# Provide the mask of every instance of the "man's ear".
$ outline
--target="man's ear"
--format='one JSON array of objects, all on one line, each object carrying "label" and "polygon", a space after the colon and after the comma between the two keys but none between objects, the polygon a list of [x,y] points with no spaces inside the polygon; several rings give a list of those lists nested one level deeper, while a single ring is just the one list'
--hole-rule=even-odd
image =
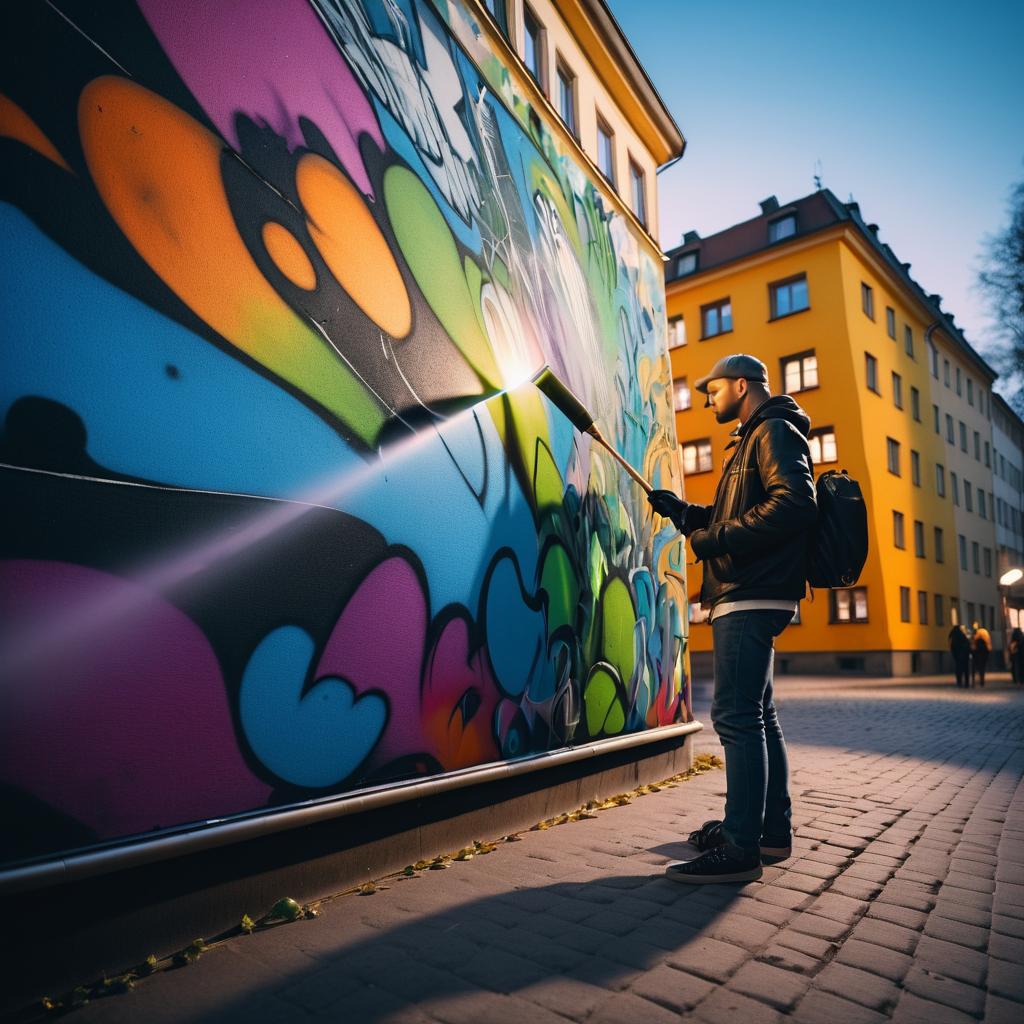
[{"label": "man's ear", "polygon": [[742,399],[745,396],[749,389],[748,381],[744,378],[738,378],[736,381],[738,397]]}]

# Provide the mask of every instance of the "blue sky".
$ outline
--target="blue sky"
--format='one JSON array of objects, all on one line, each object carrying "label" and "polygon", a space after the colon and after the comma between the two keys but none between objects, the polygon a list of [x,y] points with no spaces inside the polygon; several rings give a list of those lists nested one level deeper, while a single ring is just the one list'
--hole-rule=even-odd
[{"label": "blue sky", "polygon": [[757,201],[772,193],[783,203],[811,192],[818,159],[824,183],[843,201],[854,195],[866,220],[880,224],[880,233],[928,292],[938,292],[976,347],[985,350],[991,341],[990,322],[974,281],[984,238],[1004,226],[1010,186],[1024,177],[1024,4],[997,0],[916,2],[864,0],[856,4],[792,0],[771,4],[749,0],[609,0],[610,6],[689,142],[683,161],[659,176],[661,241],[666,249],[679,243],[683,231],[693,228],[706,235],[758,214]]}]

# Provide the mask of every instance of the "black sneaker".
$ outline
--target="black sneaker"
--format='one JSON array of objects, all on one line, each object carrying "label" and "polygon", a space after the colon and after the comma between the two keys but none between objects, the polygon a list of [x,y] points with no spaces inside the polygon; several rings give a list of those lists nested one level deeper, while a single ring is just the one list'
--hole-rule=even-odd
[{"label": "black sneaker", "polygon": [[665,875],[674,881],[686,884],[711,884],[754,881],[760,878],[762,874],[760,851],[747,852],[730,845],[721,845],[691,861],[670,863],[666,868]]},{"label": "black sneaker", "polygon": [[763,864],[770,865],[778,863],[791,857],[792,853],[792,842],[791,837],[773,837],[763,836],[760,841],[761,860]]},{"label": "black sneaker", "polygon": [[[726,845],[728,841],[722,830],[723,821],[715,819],[704,823],[701,828],[690,833],[687,841],[702,853]],[[763,836],[760,841],[761,860],[762,864],[769,865],[775,864],[787,859],[792,855],[791,837],[773,837]]]}]

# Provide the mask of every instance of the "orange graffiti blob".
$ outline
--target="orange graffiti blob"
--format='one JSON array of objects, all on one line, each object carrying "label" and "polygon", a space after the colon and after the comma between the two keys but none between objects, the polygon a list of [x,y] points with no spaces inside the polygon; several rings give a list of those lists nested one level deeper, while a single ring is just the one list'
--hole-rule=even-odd
[{"label": "orange graffiti blob", "polygon": [[99,193],[114,219],[145,261],[192,310],[224,338],[337,415],[367,441],[377,436],[384,414],[332,347],[290,308],[261,273],[235,226],[219,167],[225,143],[177,107],[142,86],[121,78],[106,75],[93,81],[83,90],[79,103],[79,125],[85,157]]},{"label": "orange graffiti blob", "polygon": [[263,225],[262,236],[264,244],[271,259],[284,276],[296,286],[308,291],[316,287],[316,274],[312,264],[299,242],[290,231],[277,222],[271,221]]},{"label": "orange graffiti blob", "polygon": [[411,307],[402,277],[386,240],[376,224],[359,192],[335,166],[316,154],[306,154],[299,160],[296,173],[297,190],[310,223],[310,232],[327,265],[342,286],[367,315],[384,331],[395,338],[405,337],[411,329]]},{"label": "orange graffiti blob", "polygon": [[0,136],[12,138],[29,147],[70,173],[74,172],[50,140],[24,110],[6,95],[0,94]]}]

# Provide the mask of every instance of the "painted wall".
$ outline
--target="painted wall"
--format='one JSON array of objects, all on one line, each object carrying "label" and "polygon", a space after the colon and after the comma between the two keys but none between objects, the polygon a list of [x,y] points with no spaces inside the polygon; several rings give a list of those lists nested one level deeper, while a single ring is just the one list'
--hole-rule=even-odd
[{"label": "painted wall", "polygon": [[680,545],[627,478],[527,382],[547,361],[585,401],[622,452],[661,486],[678,486],[660,263],[519,97],[466,12],[442,1],[276,0],[269,4],[116,2],[68,11],[62,3],[6,5],[0,40],[0,221],[2,293],[0,616],[0,861],[11,861],[687,720],[684,588],[664,570],[682,571]]}]

